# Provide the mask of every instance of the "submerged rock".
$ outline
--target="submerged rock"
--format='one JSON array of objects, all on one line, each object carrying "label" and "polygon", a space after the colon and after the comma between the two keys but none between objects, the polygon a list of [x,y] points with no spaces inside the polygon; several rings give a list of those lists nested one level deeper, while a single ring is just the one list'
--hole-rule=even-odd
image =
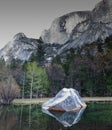
[{"label": "submerged rock", "polygon": [[71,89],[63,88],[55,97],[51,99],[47,102],[42,105],[42,108],[48,110],[64,111],[68,112],[73,111],[75,111],[83,107],[86,107],[86,105],[80,96],[78,92],[79,91],[74,90],[76,89],[69,88]]}]

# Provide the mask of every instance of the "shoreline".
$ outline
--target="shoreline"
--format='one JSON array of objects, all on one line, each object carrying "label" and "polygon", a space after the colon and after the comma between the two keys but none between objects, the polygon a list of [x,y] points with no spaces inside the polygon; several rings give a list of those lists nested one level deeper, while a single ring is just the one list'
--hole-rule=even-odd
[{"label": "shoreline", "polygon": [[[37,104],[41,104],[49,100],[50,99],[52,98],[38,98],[36,99],[30,99],[32,100],[28,99],[16,99],[11,103],[14,105],[24,105]],[[112,97],[83,97],[83,100],[87,103],[92,103],[90,102],[98,103],[102,103],[111,102],[112,104]]]}]

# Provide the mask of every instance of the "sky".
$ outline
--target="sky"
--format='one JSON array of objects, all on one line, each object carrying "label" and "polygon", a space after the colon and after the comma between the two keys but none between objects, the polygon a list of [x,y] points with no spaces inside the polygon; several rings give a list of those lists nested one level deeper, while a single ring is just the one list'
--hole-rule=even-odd
[{"label": "sky", "polygon": [[48,29],[51,25],[52,21],[56,18],[65,14],[76,11],[91,10],[94,8],[95,4],[102,0],[0,0],[0,48],[4,47],[4,45],[8,43],[12,39],[14,35],[20,32],[23,32],[27,37],[32,38],[39,38],[43,30]]}]

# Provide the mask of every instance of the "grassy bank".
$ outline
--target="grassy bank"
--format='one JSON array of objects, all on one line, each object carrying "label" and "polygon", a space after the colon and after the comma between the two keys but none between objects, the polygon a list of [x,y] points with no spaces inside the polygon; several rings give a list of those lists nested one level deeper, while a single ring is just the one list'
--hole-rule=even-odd
[{"label": "grassy bank", "polygon": [[23,105],[36,104],[41,104],[49,100],[51,98],[39,98],[35,99],[30,99],[32,100],[28,99],[15,99],[13,102],[14,105],[18,105],[23,104]]},{"label": "grassy bank", "polygon": [[[15,99],[13,102],[14,105],[18,105],[23,104],[23,105],[36,104],[41,104],[49,100],[51,98],[39,98],[35,99],[31,99],[33,100],[27,99]],[[86,97],[82,99],[87,103],[90,102],[112,102],[112,97]]]}]

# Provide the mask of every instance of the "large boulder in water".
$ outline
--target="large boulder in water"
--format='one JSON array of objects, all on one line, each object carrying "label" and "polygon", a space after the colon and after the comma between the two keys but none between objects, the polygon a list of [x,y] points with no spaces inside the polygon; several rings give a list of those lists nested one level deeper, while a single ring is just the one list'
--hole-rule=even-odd
[{"label": "large boulder in water", "polygon": [[71,88],[67,89],[68,88],[63,88],[55,97],[51,99],[47,102],[42,105],[42,108],[48,110],[52,110],[63,111],[67,111],[67,112],[71,111],[75,111],[83,107],[86,107],[86,104],[85,103],[80,96],[78,92],[79,91],[75,91],[77,90]]}]

